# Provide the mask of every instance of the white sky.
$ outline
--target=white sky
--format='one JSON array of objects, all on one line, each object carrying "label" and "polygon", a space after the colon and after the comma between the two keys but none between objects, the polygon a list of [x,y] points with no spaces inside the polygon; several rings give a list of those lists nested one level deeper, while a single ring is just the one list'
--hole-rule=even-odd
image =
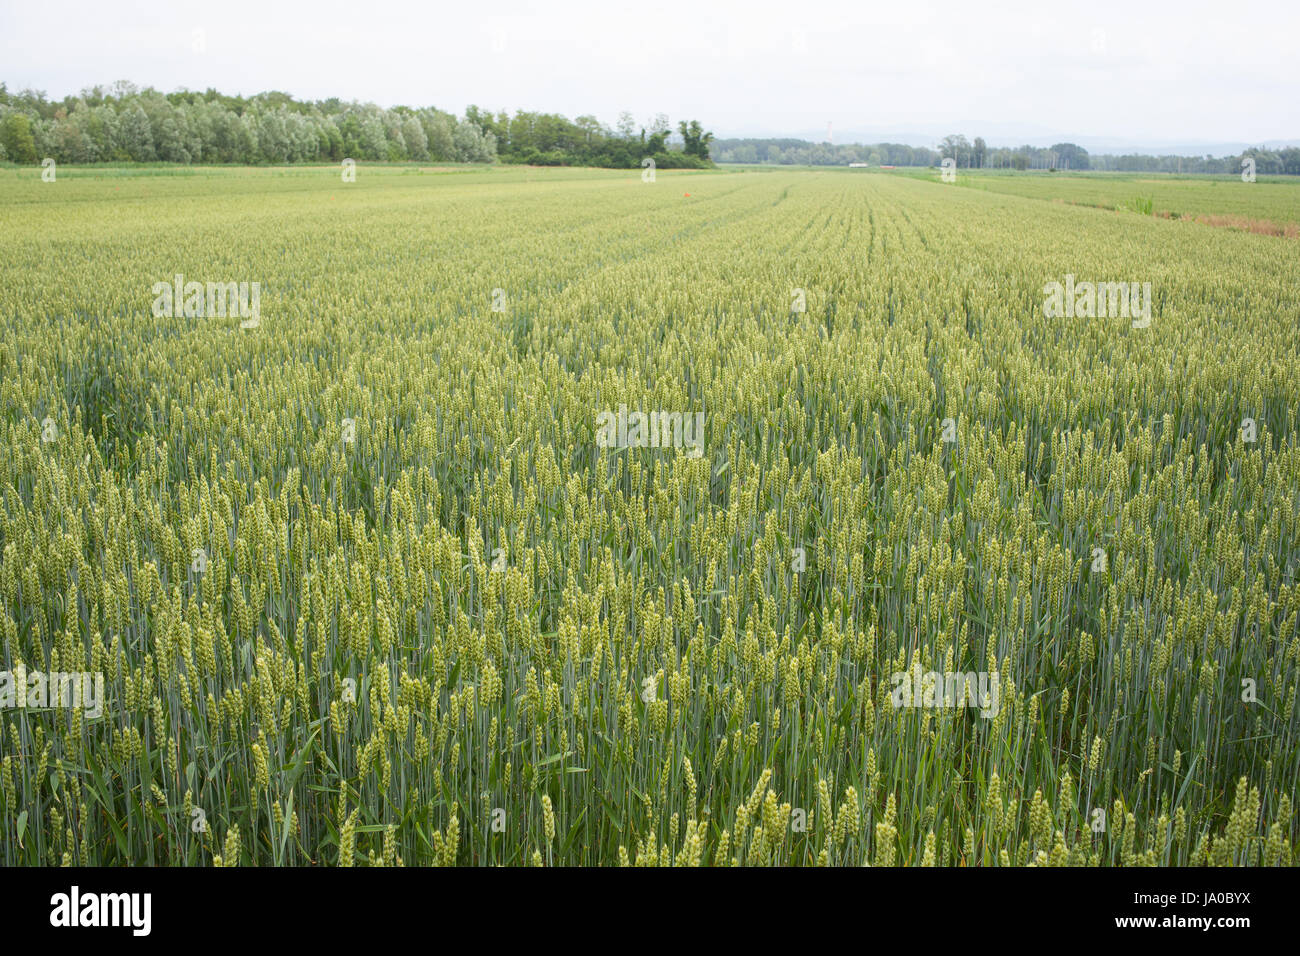
[{"label": "white sky", "polygon": [[460,114],[466,105],[593,115],[612,125],[623,108],[643,122],[656,112],[699,120],[722,134],[801,134],[834,123],[837,130],[966,132],[996,144],[1046,130],[1136,142],[1275,140],[1300,137],[1300,0],[1184,0],[1093,0],[1087,3],[997,0],[981,4],[903,0],[888,3],[814,0],[623,0],[352,2],[325,0],[191,2],[187,0],[72,0],[55,4],[6,0],[0,6],[0,78],[11,90],[32,86],[58,98],[93,84],[123,79],[169,91],[183,87],[249,94],[273,88],[311,99],[336,96],[393,105],[434,105]]}]

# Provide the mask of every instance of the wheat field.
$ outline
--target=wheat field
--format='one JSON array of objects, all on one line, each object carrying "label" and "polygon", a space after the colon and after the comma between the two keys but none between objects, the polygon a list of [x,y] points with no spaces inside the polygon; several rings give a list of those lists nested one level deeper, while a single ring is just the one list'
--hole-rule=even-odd
[{"label": "wheat field", "polygon": [[[0,864],[13,865],[1294,865],[1300,741],[1300,586],[1300,246],[1293,240],[882,173],[785,170],[682,173],[362,167],[345,183],[338,168],[121,170],[0,171],[0,608],[0,665],[9,677],[0,717]],[[1149,319],[1046,314],[1045,286],[1075,280],[1150,284]],[[186,314],[189,281],[259,283],[256,314]],[[33,672],[103,675],[95,708],[23,697]],[[927,674],[975,680],[955,702]],[[655,413],[655,444],[639,441],[635,412]],[[159,285],[183,291],[161,315]]]}]

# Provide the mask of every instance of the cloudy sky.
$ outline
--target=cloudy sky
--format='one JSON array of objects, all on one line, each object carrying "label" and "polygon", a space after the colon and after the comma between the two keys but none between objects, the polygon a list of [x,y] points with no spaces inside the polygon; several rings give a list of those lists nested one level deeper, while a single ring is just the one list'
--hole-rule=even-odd
[{"label": "cloudy sky", "polygon": [[124,79],[163,90],[212,88],[246,94],[273,89],[312,99],[336,96],[390,105],[433,105],[459,113],[471,102],[490,109],[527,109],[593,115],[611,124],[625,108],[642,121],[661,111],[677,119],[696,117],[721,135],[809,135],[833,121],[839,142],[854,131],[903,134],[962,132],[996,144],[1058,134],[1117,143],[1260,142],[1300,138],[1300,3],[1295,1],[1097,0],[1087,3],[1000,0],[981,5],[923,1],[707,0],[496,2],[337,2],[333,0],[199,3],[182,0],[69,2],[56,5],[9,1],[0,6],[0,78],[12,89],[35,87],[57,98],[95,84]]}]

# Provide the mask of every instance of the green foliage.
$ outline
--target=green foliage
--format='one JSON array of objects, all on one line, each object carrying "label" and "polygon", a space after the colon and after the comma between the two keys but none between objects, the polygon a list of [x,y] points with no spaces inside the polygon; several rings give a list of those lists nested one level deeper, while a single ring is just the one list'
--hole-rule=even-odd
[{"label": "green foliage", "polygon": [[686,155],[695,157],[701,160],[707,160],[709,156],[709,144],[713,138],[713,134],[703,130],[700,123],[696,120],[679,122],[679,131],[682,136]]},{"label": "green foliage", "polygon": [[571,121],[560,115],[519,111],[513,118],[469,106],[463,119],[433,108],[382,107],[332,99],[312,103],[297,101],[287,94],[273,91],[246,98],[226,96],[215,90],[166,94],[120,82],[110,88],[94,87],[54,105],[38,90],[0,96],[0,146],[9,162],[35,162],[37,156],[52,156],[58,163],[132,162],[284,164],[343,160],[491,163],[498,158],[511,163],[638,168],[648,156],[661,168],[709,168],[709,134],[695,121],[682,124],[689,136],[685,151],[668,148],[669,121],[661,114],[636,136],[629,116],[617,135],[590,116]]},{"label": "green foliage", "polygon": [[519,111],[512,118],[503,113],[492,119],[472,106],[467,115],[476,116],[490,128],[496,138],[501,159],[506,162],[550,166],[587,166],[623,169],[640,168],[647,157],[654,159],[658,168],[708,168],[713,165],[708,156],[707,143],[712,134],[705,134],[697,121],[682,124],[691,135],[693,147],[678,151],[669,149],[667,118],[661,115],[638,134],[633,131],[631,117],[625,115],[621,130],[612,131],[590,116],[581,116],[574,122],[561,115]]},{"label": "green foliage", "polygon": [[[11,162],[35,162],[34,156],[50,156],[60,163],[133,162],[278,164],[354,160],[489,163],[496,159],[496,145],[492,135],[472,122],[433,108],[415,110],[401,106],[386,110],[372,104],[349,103],[333,99],[312,103],[295,101],[286,93],[270,92],[247,98],[226,96],[215,90],[166,94],[120,82],[111,88],[95,87],[55,104],[36,90],[0,99],[0,139]],[[5,138],[12,137],[31,147],[10,148]]]},{"label": "green foliage", "polygon": [[844,166],[852,163],[867,162],[872,165],[915,166],[930,167],[938,162],[938,154],[931,149],[888,143],[869,145],[835,145],[788,138],[751,139],[722,139],[711,141],[710,154],[716,163],[761,163],[785,165],[811,165]]},{"label": "green foliage", "polygon": [[35,163],[37,159],[37,151],[28,116],[16,111],[7,113],[0,122],[0,143],[3,147],[6,156],[10,161],[18,163]]},{"label": "green foliage", "polygon": [[1154,214],[1154,199],[1151,197],[1146,197],[1138,196],[1121,202],[1118,207],[1130,211],[1149,216]]}]

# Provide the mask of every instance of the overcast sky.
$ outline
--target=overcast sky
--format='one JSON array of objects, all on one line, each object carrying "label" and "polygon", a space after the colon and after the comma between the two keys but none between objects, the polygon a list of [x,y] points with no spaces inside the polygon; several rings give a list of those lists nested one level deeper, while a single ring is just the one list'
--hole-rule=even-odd
[{"label": "overcast sky", "polygon": [[963,132],[998,144],[1054,132],[1123,142],[1253,142],[1300,137],[1300,1],[1097,0],[1087,3],[1002,0],[978,4],[900,0],[891,3],[812,0],[656,0],[642,3],[505,0],[485,3],[234,0],[206,4],[179,0],[38,3],[5,0],[0,5],[0,78],[11,90],[31,86],[59,98],[87,86],[122,79],[168,91],[183,88],[250,94],[274,88],[309,100],[334,96],[392,105],[432,105],[459,113],[468,105],[594,115],[612,125],[625,108],[643,122],[656,113],[698,119],[721,135],[807,133],[834,121],[835,130]]}]

